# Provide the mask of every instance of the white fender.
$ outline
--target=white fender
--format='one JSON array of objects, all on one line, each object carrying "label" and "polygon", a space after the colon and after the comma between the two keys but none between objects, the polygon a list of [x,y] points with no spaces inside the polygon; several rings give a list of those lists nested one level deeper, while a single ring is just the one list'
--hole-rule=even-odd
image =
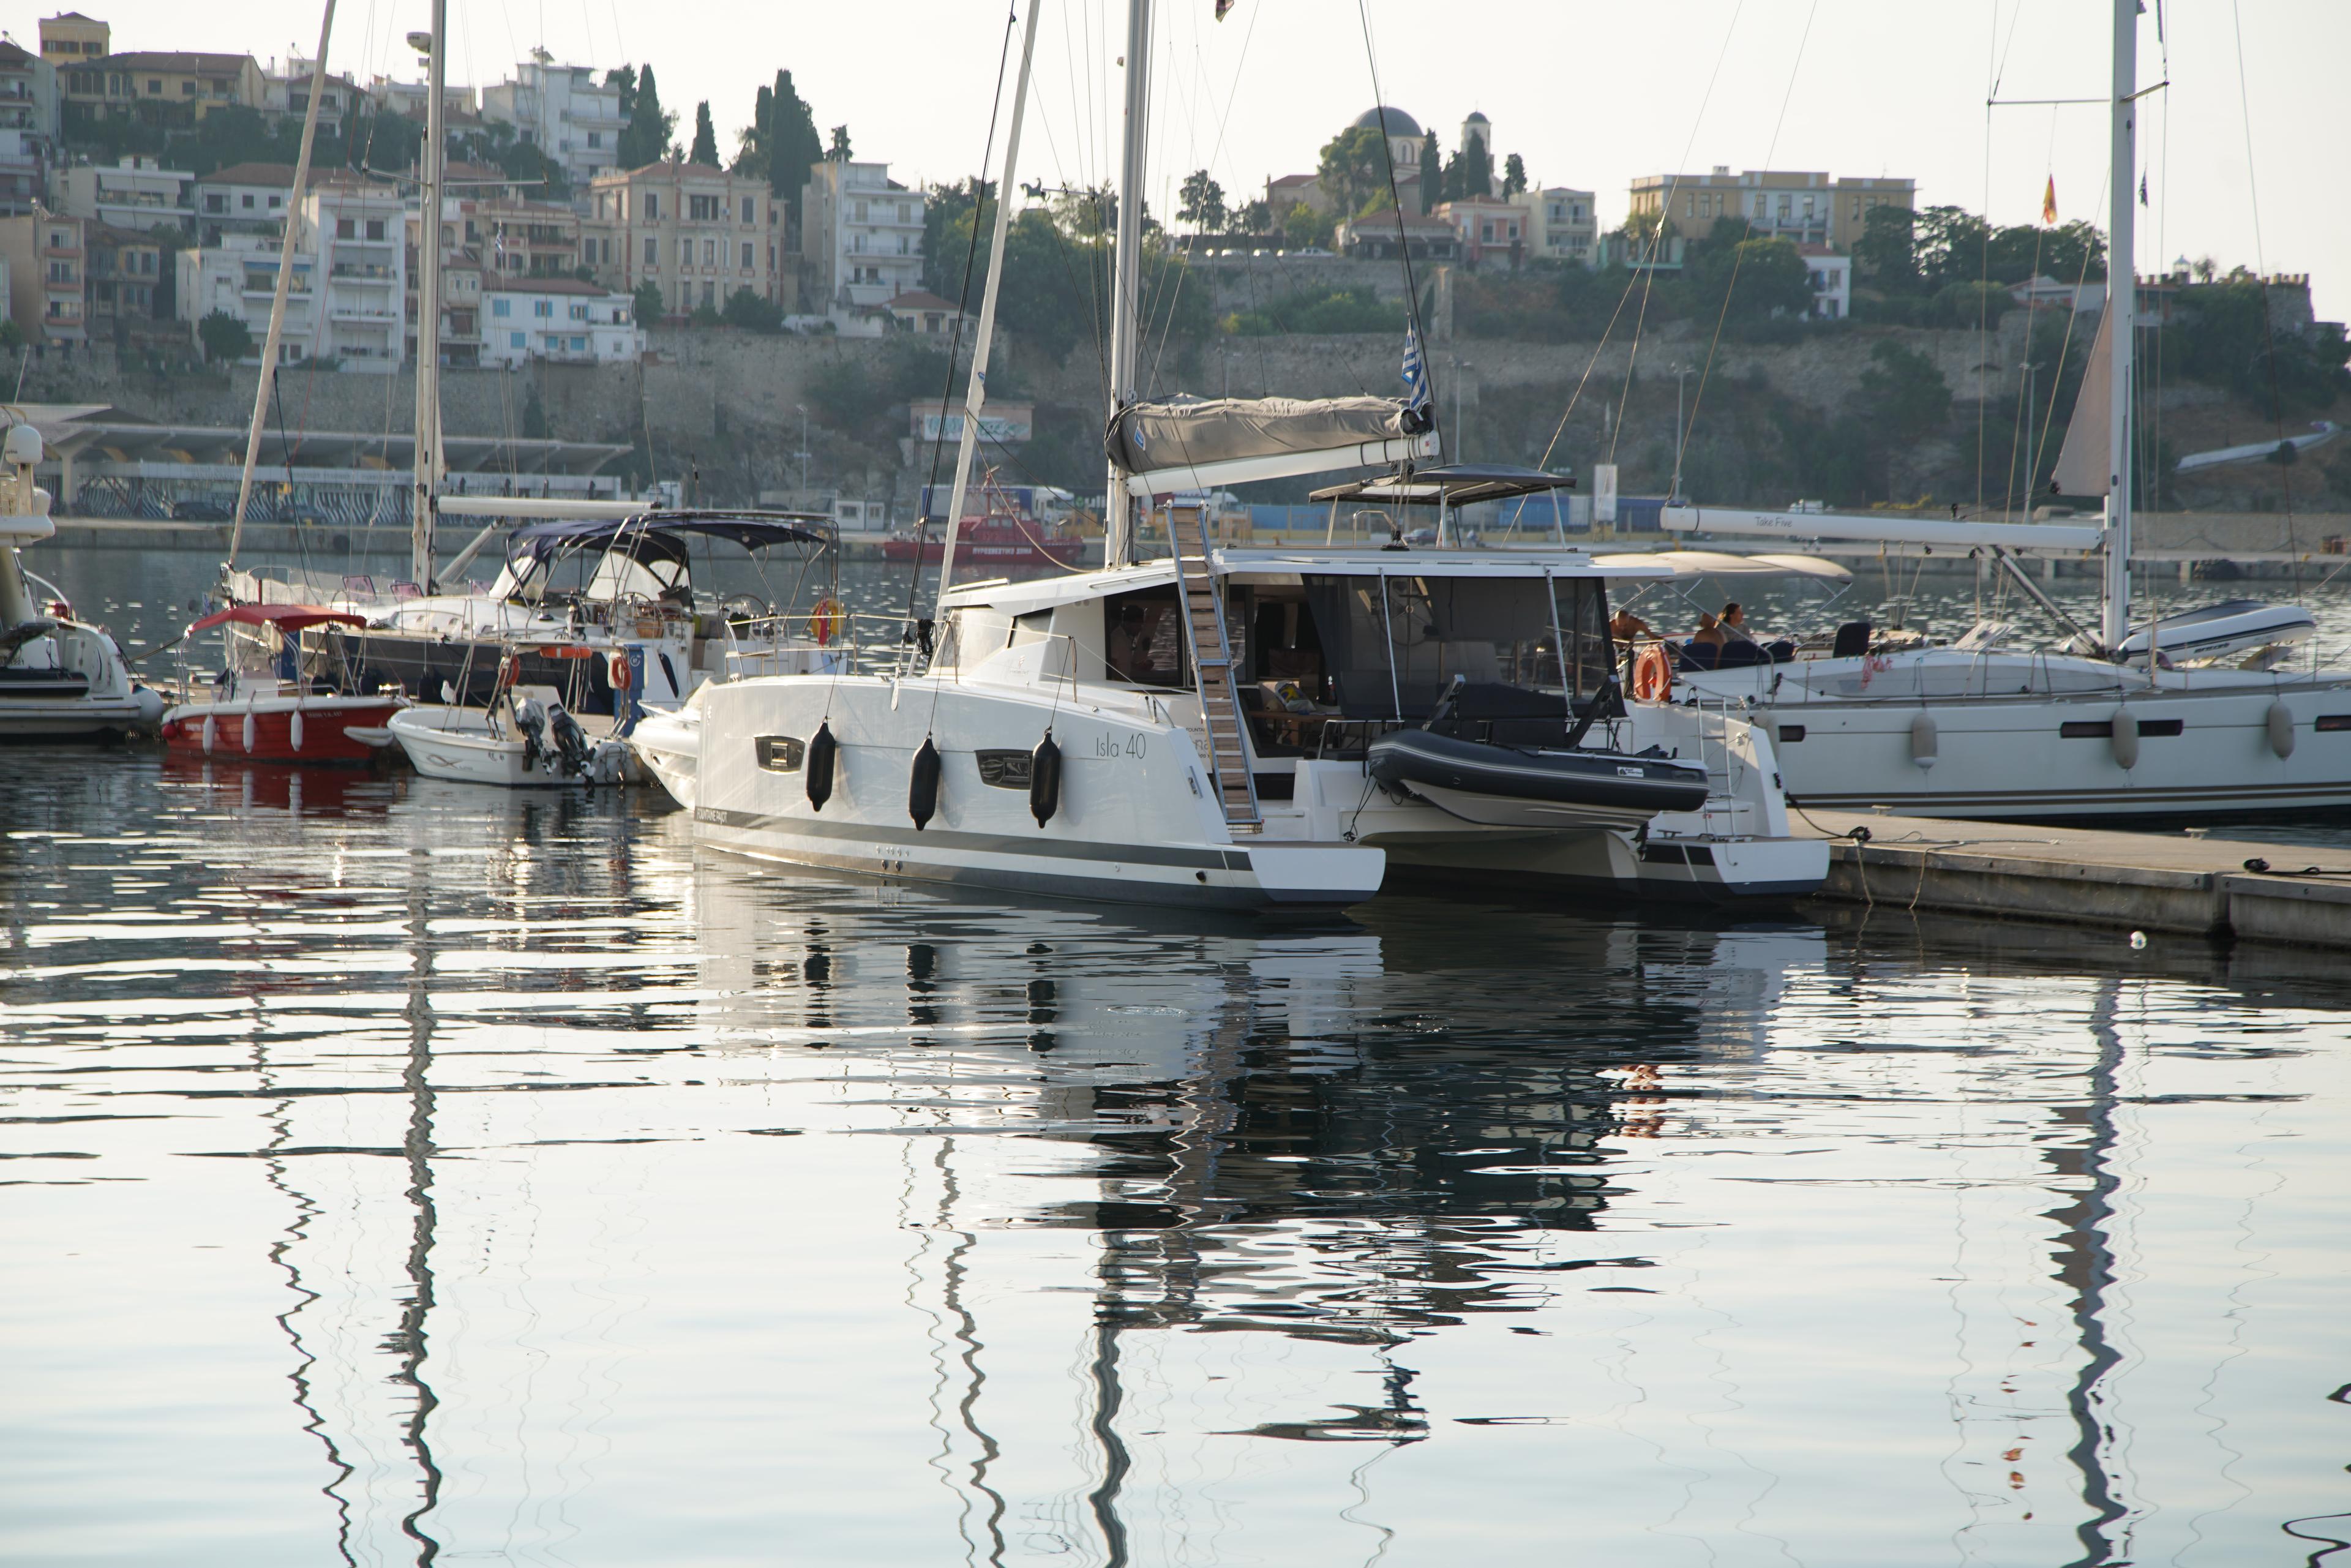
[{"label": "white fender", "polygon": [[1910,727],[1910,746],[1913,761],[1923,769],[1931,770],[1938,759],[1938,728],[1931,714],[1922,712],[1914,718]]},{"label": "white fender", "polygon": [[2140,737],[2138,722],[2135,716],[2126,709],[2117,711],[2111,723],[2111,746],[2115,761],[2125,770],[2133,769],[2139,757]]},{"label": "white fender", "polygon": [[2265,718],[2268,745],[2277,758],[2283,759],[2290,758],[2296,747],[2296,733],[2293,713],[2283,701],[2274,701],[2268,708]]},{"label": "white fender", "polygon": [[303,712],[298,707],[291,715],[289,725],[290,749],[298,753],[303,748],[305,729]]},{"label": "white fender", "polygon": [[208,756],[213,753],[215,747],[217,736],[216,717],[208,714],[203,721],[202,731],[202,751]]},{"label": "white fender", "polygon": [[256,718],[255,714],[249,711],[245,716],[242,727],[242,737],[243,748],[248,755],[254,750],[256,737]]}]

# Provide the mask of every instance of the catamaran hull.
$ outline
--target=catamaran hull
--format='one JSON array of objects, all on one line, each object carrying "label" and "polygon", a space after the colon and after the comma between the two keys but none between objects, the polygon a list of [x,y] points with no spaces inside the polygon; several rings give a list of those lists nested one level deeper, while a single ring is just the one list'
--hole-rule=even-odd
[{"label": "catamaran hull", "polygon": [[1476,888],[1510,897],[1593,899],[1593,911],[1605,914],[1628,895],[1640,901],[1728,907],[1778,906],[1819,892],[1829,872],[1829,846],[1824,841],[1726,836],[1676,838],[1598,833],[1554,840],[1456,840],[1441,844],[1391,844],[1391,883]]},{"label": "catamaran hull", "polygon": [[[1358,904],[1378,891],[1386,862],[1381,850],[1339,842],[1241,842],[1225,831],[1188,735],[1144,709],[1054,704],[1051,694],[959,685],[952,680],[893,682],[872,678],[783,677],[727,683],[703,692],[690,795],[697,841],[736,852],[793,864],[1029,895],[1236,910],[1313,912]],[[1010,759],[1028,758],[1050,725],[1065,762],[1058,799],[1042,826],[1036,821],[1029,788]],[[935,815],[918,828],[908,810],[913,758],[927,738],[943,758]],[[820,810],[809,800],[805,747],[822,725],[840,744],[831,789]],[[636,754],[675,791],[684,775],[672,750],[640,746]]]}]

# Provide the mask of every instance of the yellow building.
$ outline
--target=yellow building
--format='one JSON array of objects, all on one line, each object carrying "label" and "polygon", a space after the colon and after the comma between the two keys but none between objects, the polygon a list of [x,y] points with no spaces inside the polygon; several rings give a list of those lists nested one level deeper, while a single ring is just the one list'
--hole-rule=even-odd
[{"label": "yellow building", "polygon": [[250,56],[182,52],[133,52],[109,56],[59,70],[68,125],[107,118],[133,118],[150,124],[182,126],[192,125],[215,109],[233,106],[266,109],[268,84],[258,64]]},{"label": "yellow building", "polygon": [[1706,175],[1650,175],[1633,181],[1629,213],[1635,222],[1664,216],[1687,238],[1704,238],[1718,219],[1744,217],[1757,234],[1801,244],[1830,245],[1847,251],[1862,235],[1868,211],[1884,204],[1916,210],[1916,182],[1903,178],[1832,178],[1827,172],[1753,171],[1734,173],[1724,164]]},{"label": "yellow building", "polygon": [[589,213],[582,225],[580,255],[603,287],[632,294],[648,283],[656,286],[669,313],[683,317],[704,306],[719,309],[735,292],[747,288],[762,300],[774,298],[782,206],[772,198],[767,183],[700,163],[664,162],[597,175],[591,184]]},{"label": "yellow building", "polygon": [[38,26],[40,57],[65,70],[111,54],[110,25],[74,11],[42,19]]}]

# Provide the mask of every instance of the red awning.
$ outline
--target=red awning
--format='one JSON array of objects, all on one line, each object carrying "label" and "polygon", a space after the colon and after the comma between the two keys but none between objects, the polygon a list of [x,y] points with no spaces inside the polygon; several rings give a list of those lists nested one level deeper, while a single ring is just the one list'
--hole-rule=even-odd
[{"label": "red awning", "polygon": [[334,611],[317,606],[278,603],[275,604],[239,604],[204,618],[187,628],[190,635],[225,624],[270,626],[283,633],[296,633],[313,626],[329,622],[365,627],[365,618],[356,613]]}]

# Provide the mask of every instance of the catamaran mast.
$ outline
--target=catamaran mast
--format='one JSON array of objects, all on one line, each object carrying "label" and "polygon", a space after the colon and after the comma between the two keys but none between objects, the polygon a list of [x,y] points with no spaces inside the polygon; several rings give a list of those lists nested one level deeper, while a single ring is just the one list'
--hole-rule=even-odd
[{"label": "catamaran mast", "polygon": [[1039,16],[1043,0],[1030,0],[1000,180],[998,185],[991,253],[968,382],[958,455],[948,510],[935,619],[944,625],[957,543],[984,402],[995,316],[1008,243],[1008,219]]},{"label": "catamaran mast", "polygon": [[[1136,400],[1138,390],[1141,239],[1147,124],[1151,28],[1151,0],[1129,0],[1121,172],[1117,197],[1111,353],[1112,414]],[[1105,516],[1105,566],[1132,565],[1135,551],[1135,506],[1124,485],[1125,476],[1113,463],[1109,468]]]},{"label": "catamaran mast", "polygon": [[433,591],[434,534],[442,455],[438,388],[442,277],[442,194],[444,152],[444,65],[446,33],[446,0],[432,0],[426,132],[420,158],[419,298],[415,371],[414,457],[412,526],[412,578],[423,591]]},{"label": "catamaran mast", "polygon": [[2134,235],[2137,0],[2114,0],[2112,116],[2109,188],[2108,291],[2105,339],[2109,360],[2109,463],[2102,637],[2108,649],[2118,649],[2128,634],[2131,539],[2132,412],[2135,401],[2132,379],[2136,293]]}]

